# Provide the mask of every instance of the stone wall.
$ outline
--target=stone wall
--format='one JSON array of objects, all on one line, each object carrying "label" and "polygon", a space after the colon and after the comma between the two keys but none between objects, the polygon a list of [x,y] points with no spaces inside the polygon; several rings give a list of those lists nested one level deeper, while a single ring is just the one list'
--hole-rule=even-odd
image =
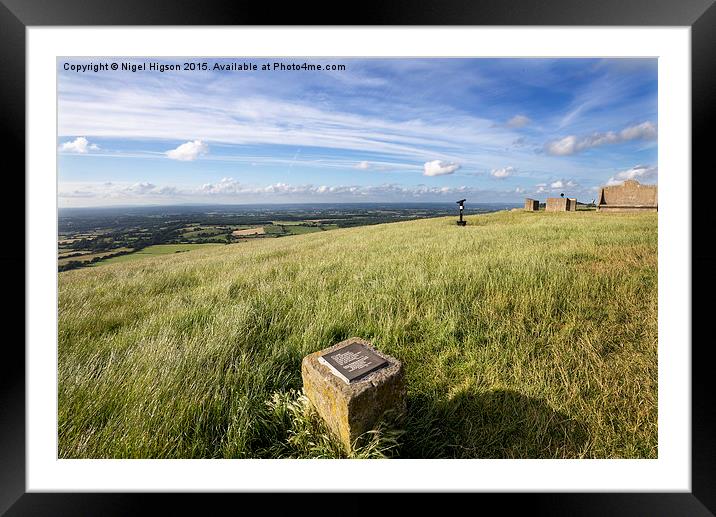
[{"label": "stone wall", "polygon": [[568,198],[568,205],[567,210],[570,211],[576,211],[577,209],[577,199],[575,198]]},{"label": "stone wall", "polygon": [[529,198],[525,198],[524,210],[529,211],[538,211],[539,209],[539,201],[534,199]]},{"label": "stone wall", "polygon": [[569,201],[567,198],[563,198],[547,198],[545,210],[548,212],[553,212],[568,211],[569,207]]},{"label": "stone wall", "polygon": [[597,211],[636,211],[641,210],[654,211],[658,210],[658,189],[657,185],[643,185],[635,180],[627,180],[622,185],[606,186],[601,188],[599,193]]}]

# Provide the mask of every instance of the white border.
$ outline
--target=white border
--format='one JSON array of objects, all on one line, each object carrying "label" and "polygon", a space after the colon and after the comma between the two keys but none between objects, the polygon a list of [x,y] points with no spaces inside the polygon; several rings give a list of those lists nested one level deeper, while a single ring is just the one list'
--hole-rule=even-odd
[{"label": "white border", "polygon": [[[690,381],[691,336],[690,331],[690,28],[665,28],[451,28],[103,28],[29,27],[27,31],[27,313],[27,491],[112,491],[359,490],[592,491],[690,491],[691,414]],[[590,57],[659,56],[659,177],[661,197],[659,211],[659,458],[655,460],[400,460],[392,461],[346,460],[58,460],[56,455],[57,429],[56,396],[56,235],[56,56],[395,56]]]}]

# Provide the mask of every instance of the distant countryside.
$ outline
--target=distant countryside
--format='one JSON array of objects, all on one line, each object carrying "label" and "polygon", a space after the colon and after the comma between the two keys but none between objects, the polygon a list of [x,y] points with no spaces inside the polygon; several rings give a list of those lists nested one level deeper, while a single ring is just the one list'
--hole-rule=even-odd
[{"label": "distant countryside", "polygon": [[[59,216],[58,270],[63,271],[82,267],[137,260],[149,256],[179,253],[220,244],[240,243],[255,239],[283,237],[350,227],[445,215],[456,211],[453,207],[444,203],[390,205],[384,204],[322,205],[291,205],[263,207],[254,206],[152,207],[61,209]],[[470,208],[467,213],[483,213],[497,209],[514,207],[518,204],[491,204],[483,203]]]}]

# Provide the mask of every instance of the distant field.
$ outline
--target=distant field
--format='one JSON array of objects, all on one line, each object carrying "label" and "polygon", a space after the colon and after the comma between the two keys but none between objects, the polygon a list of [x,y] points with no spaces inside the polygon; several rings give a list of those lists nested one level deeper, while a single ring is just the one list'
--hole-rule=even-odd
[{"label": "distant field", "polygon": [[[285,227],[286,232],[293,235],[298,235],[323,231],[321,227],[308,226],[294,225],[290,225]],[[327,227],[323,229],[328,229]]]},{"label": "distant field", "polygon": [[62,250],[58,252],[58,258],[62,259],[63,258],[67,257],[69,255],[83,255],[92,253],[91,251],[87,250],[77,250],[69,249],[67,250]]},{"label": "distant field", "polygon": [[224,229],[215,227],[191,227],[183,231],[181,235],[186,238],[191,238],[201,236],[211,236],[228,233],[229,230]]},{"label": "distant field", "polygon": [[657,458],[657,214],[539,213],[503,212],[467,217],[468,226],[459,228],[450,217],[333,230],[285,238],[248,239],[240,245],[192,246],[190,253],[172,253],[187,246],[146,248],[142,255],[166,254],[159,258],[113,260],[105,266],[59,273],[58,412],[59,458],[213,458],[342,457],[341,451],[299,395],[301,358],[353,335],[369,339],[377,348],[404,361],[408,385],[408,419],[401,437],[377,433],[373,446],[358,455],[415,458]]},{"label": "distant field", "polygon": [[280,225],[275,223],[264,228],[267,234],[280,236],[299,235],[330,230],[337,228],[337,225],[333,224],[323,224],[319,226],[315,226],[307,225],[304,221],[296,224],[292,224]]},{"label": "distant field", "polygon": [[149,256],[165,255],[185,252],[200,249],[207,247],[222,246],[224,244],[207,243],[209,244],[168,244],[149,246],[139,251],[125,255],[110,258],[100,262],[98,265],[129,262]]},{"label": "distant field", "polygon": [[[114,254],[120,252],[125,251],[129,251],[131,248],[118,248],[103,252],[93,253],[89,252],[87,253],[79,251],[75,253],[82,253],[81,255],[72,257],[66,257],[67,253],[60,253],[58,260],[58,265],[62,265],[73,261],[86,262],[98,257],[102,257]],[[115,258],[121,258],[120,256]]]},{"label": "distant field", "polygon": [[252,228],[238,230],[234,230],[231,235],[238,236],[245,236],[258,235],[262,235],[266,233],[263,227],[256,227]]}]

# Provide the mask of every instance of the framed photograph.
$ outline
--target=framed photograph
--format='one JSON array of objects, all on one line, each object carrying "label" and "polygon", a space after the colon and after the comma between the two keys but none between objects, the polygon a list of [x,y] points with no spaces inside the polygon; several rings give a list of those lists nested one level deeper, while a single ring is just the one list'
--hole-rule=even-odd
[{"label": "framed photograph", "polygon": [[712,256],[701,243],[713,217],[690,171],[706,169],[706,129],[713,121],[715,7],[709,2],[657,2],[645,13],[632,1],[585,6],[566,2],[453,4],[364,8],[349,25],[319,24],[306,12],[237,11],[219,3],[196,14],[185,1],[139,8],[132,2],[83,4],[67,0],[47,5],[4,0],[1,7],[4,141],[25,151],[14,178],[24,197],[24,261],[8,253],[7,266],[25,271],[25,342],[3,377],[2,512],[101,513],[133,505],[138,492],[415,492],[526,493],[521,500],[534,512],[586,514],[607,506],[615,514],[710,515],[715,510],[713,426],[704,342],[695,334],[697,317],[709,308],[693,295],[710,292]]}]

